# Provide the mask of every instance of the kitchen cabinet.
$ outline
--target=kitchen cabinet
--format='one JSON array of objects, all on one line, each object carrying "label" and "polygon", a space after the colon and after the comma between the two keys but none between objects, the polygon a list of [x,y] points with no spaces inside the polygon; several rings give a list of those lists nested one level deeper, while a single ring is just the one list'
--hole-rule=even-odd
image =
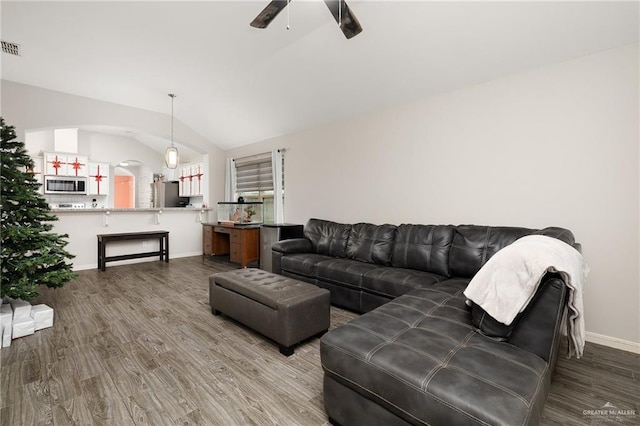
[{"label": "kitchen cabinet", "polygon": [[75,154],[57,153],[44,153],[44,163],[45,175],[65,176],[88,177],[88,157]]},{"label": "kitchen cabinet", "polygon": [[190,165],[186,164],[182,164],[184,165],[179,165],[180,172],[179,181],[179,196],[184,197],[189,197],[191,194],[191,183],[192,177],[191,172]]},{"label": "kitchen cabinet", "polygon": [[89,162],[89,195],[108,195],[110,184],[109,177],[110,173],[109,168],[109,163],[105,163]]},{"label": "kitchen cabinet", "polygon": [[204,162],[194,162],[192,163],[187,163],[179,165],[180,175],[178,179],[180,183],[179,186],[179,195],[184,197],[197,196],[202,196],[204,193]]},{"label": "kitchen cabinet", "polygon": [[203,168],[203,162],[191,163],[191,173],[192,177],[191,184],[191,196],[203,196],[203,186],[204,182],[203,177],[204,177]]},{"label": "kitchen cabinet", "polygon": [[38,192],[42,194],[44,191],[43,185],[44,181],[43,176],[43,165],[44,161],[43,157],[32,157],[33,163],[33,168],[28,169],[27,172],[33,174],[36,180],[40,185]]}]

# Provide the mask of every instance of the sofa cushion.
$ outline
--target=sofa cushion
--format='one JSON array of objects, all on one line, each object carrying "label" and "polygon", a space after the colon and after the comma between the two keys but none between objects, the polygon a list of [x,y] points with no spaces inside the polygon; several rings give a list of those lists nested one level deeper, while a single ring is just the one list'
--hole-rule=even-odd
[{"label": "sofa cushion", "polygon": [[393,267],[412,269],[433,273],[445,276],[450,276],[448,260],[450,248],[454,237],[454,227],[446,225],[421,225],[403,224],[398,227],[396,235],[391,263]]},{"label": "sofa cushion", "polygon": [[414,290],[324,335],[321,340],[321,359],[323,368],[328,377],[351,388],[412,424],[527,424],[539,420],[549,387],[548,365],[542,359],[531,353],[508,344],[495,341],[474,332],[470,322],[470,313],[464,302],[461,285],[455,294],[438,291],[436,285],[429,289]]},{"label": "sofa cushion", "polygon": [[520,238],[535,231],[531,229],[514,227],[495,227],[471,225],[460,225],[455,228],[455,232],[449,258],[449,265],[451,274],[456,277],[473,277],[487,261],[491,257],[499,250]]},{"label": "sofa cushion", "polygon": [[428,288],[434,284],[445,279],[446,277],[428,272],[409,269],[390,267],[380,267],[367,272],[364,276],[362,286],[365,291],[382,295],[389,298],[393,298],[404,294],[416,288]]},{"label": "sofa cushion", "polygon": [[397,226],[388,224],[382,225],[376,225],[365,223],[352,224],[346,248],[346,256],[352,259],[364,262],[385,265],[390,265]]},{"label": "sofa cushion", "polygon": [[351,226],[347,224],[341,224],[329,221],[318,219],[310,219],[304,229],[304,236],[311,241],[314,253],[336,257],[346,257],[346,247]]},{"label": "sofa cushion", "polygon": [[315,278],[317,274],[317,266],[320,262],[331,259],[333,258],[330,256],[312,253],[307,253],[303,254],[290,254],[281,258],[281,267],[282,271],[311,278]]},{"label": "sofa cushion", "polygon": [[328,283],[360,289],[362,286],[363,276],[368,272],[382,267],[383,266],[346,259],[332,259],[320,262],[317,266],[317,279]]}]

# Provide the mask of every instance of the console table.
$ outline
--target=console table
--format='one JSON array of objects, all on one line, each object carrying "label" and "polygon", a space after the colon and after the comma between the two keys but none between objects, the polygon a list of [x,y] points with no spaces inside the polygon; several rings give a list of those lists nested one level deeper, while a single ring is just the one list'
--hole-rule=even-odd
[{"label": "console table", "polygon": [[[106,262],[139,258],[147,257],[158,256],[160,261],[169,262],[169,231],[143,231],[141,232],[118,233],[104,234],[97,234],[98,248],[98,269],[105,271],[106,267]],[[116,241],[139,240],[148,240],[151,239],[157,239],[159,242],[159,248],[157,251],[136,253],[112,256],[106,257],[106,247],[107,243]]]},{"label": "console table", "polygon": [[231,226],[214,223],[203,223],[203,259],[205,255],[229,255],[229,260],[234,263],[240,264],[243,268],[252,262],[258,262],[260,258],[260,225],[236,226]]}]

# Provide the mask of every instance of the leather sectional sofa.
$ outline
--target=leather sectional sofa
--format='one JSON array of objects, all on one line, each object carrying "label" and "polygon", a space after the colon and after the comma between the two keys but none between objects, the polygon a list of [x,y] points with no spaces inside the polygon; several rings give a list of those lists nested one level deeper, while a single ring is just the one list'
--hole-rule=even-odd
[{"label": "leather sectional sofa", "polygon": [[343,224],[311,218],[305,227],[304,238],[281,241],[273,245],[273,272],[312,283],[330,290],[332,304],[364,314],[352,321],[325,334],[321,341],[321,359],[324,372],[324,401],[331,423],[347,425],[392,425],[396,424],[461,425],[471,424],[512,425],[537,424],[540,420],[557,356],[568,292],[559,276],[547,273],[529,305],[509,327],[495,321],[476,305],[469,306],[462,293],[473,276],[494,253],[525,235],[545,235],[559,239],[579,249],[570,230],[555,227],[538,230],[524,228],[465,225],[401,225]]}]

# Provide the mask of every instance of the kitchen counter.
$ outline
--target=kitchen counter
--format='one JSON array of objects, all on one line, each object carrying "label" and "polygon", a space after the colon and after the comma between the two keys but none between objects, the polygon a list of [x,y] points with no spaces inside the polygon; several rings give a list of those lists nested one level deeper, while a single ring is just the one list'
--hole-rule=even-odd
[{"label": "kitchen counter", "polygon": [[[171,258],[202,255],[202,223],[210,222],[215,214],[212,208],[199,208],[169,207],[167,208],[114,208],[52,209],[51,211],[58,219],[52,223],[54,232],[68,235],[68,251],[76,257],[72,260],[74,270],[93,269],[98,267],[96,236],[102,234],[136,232],[148,232],[163,230],[170,232]],[[158,244],[147,241],[124,241],[110,244],[107,250],[106,256],[116,256],[127,253],[153,251]],[[115,264],[151,261],[157,261],[157,259],[143,258],[113,262]]]},{"label": "kitchen counter", "polygon": [[192,212],[196,211],[207,212],[214,210],[211,208],[179,207],[163,207],[161,208],[83,208],[79,209],[57,208],[52,208],[50,212],[57,213],[98,213],[111,212],[115,213],[122,212],[160,212],[164,211],[179,212]]}]

